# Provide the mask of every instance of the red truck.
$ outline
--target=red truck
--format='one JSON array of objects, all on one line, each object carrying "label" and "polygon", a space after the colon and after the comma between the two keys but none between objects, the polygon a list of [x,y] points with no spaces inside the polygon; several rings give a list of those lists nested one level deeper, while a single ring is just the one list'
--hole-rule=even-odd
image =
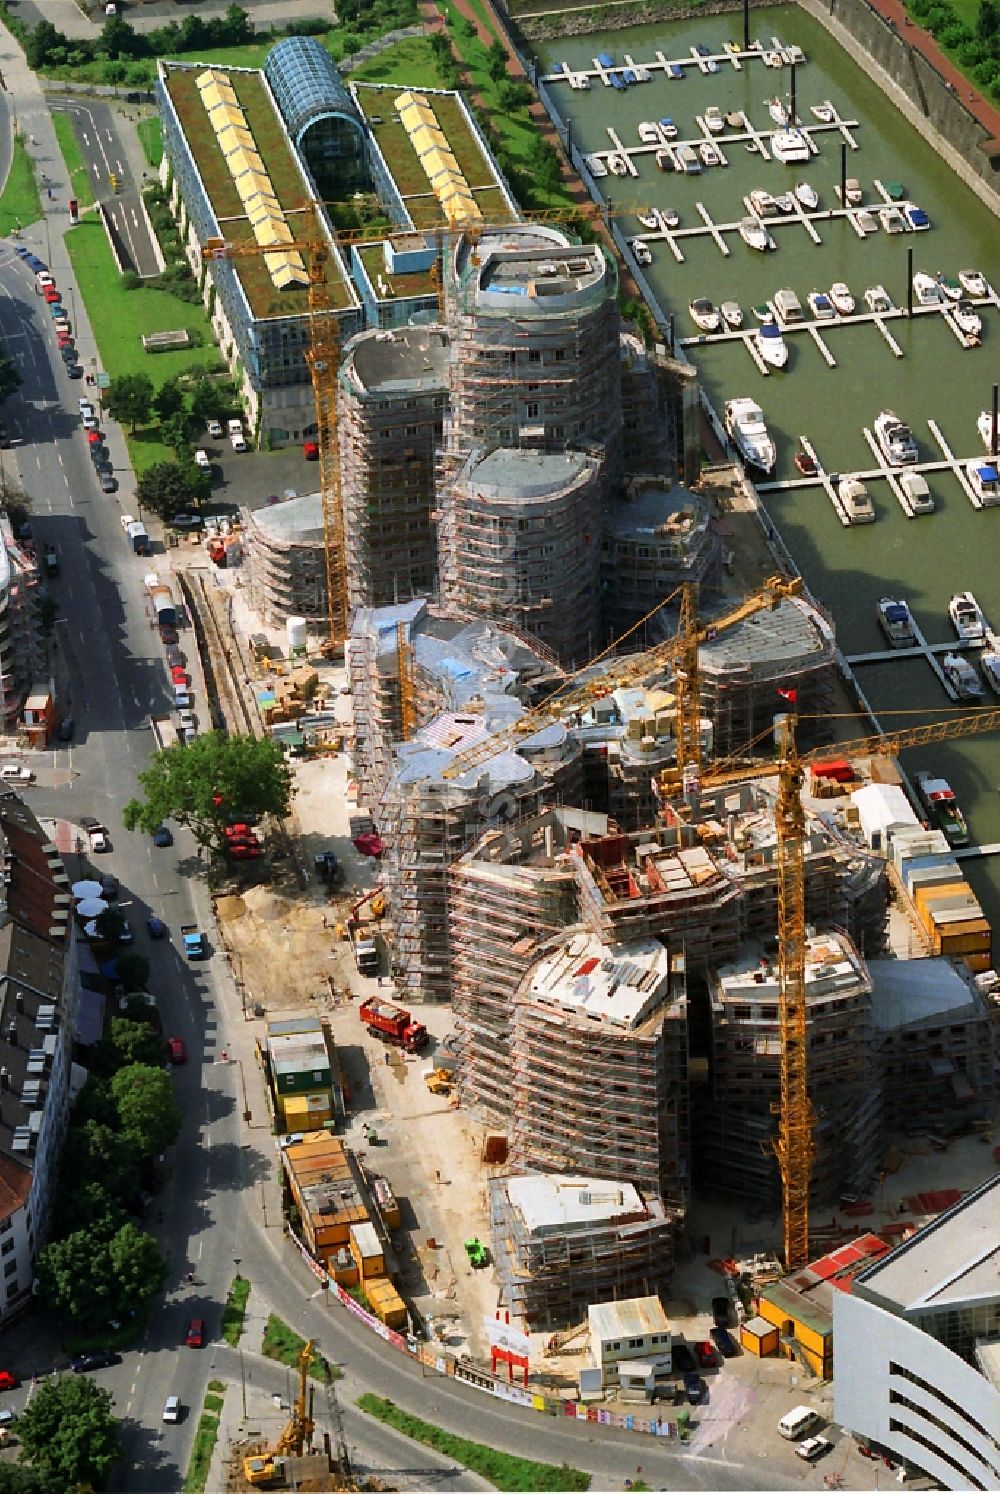
[{"label": "red truck", "polygon": [[408,1011],[394,1004],[371,997],[359,1007],[359,1017],[373,1035],[385,1042],[399,1046],[411,1052],[419,1051],[427,1042],[428,1034],[424,1024],[414,1021]]}]

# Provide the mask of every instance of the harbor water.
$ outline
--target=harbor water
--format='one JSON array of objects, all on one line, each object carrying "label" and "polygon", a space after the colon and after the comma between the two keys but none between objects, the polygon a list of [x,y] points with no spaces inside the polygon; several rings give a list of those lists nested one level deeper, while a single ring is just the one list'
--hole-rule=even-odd
[{"label": "harbor water", "polygon": [[[687,305],[695,297],[739,302],[748,328],[755,325],[750,309],[788,286],[806,307],[807,294],[845,280],[863,313],[865,288],[882,283],[897,306],[907,304],[907,251],[913,249],[914,269],[951,276],[974,267],[1000,292],[1000,235],[996,219],[816,21],[794,6],[751,11],[751,36],[800,46],[808,59],[796,69],[796,107],[804,126],[817,124],[810,107],[831,100],[860,148],[847,151],[846,175],[861,181],[866,207],[882,205],[872,183],[899,182],[931,218],[930,231],[859,237],[844,217],[814,221],[822,244],[816,246],[801,223],[773,227],[777,251],[764,255],[748,248],[735,231],[724,235],[731,253],[725,258],[709,235],[680,239],[682,264],[663,241],[650,243],[653,261],[643,272],[662,308],[674,317],[677,338],[697,336]],[[826,471],[838,474],[877,466],[862,431],[888,406],[913,428],[923,462],[942,458],[926,422],[933,420],[958,459],[985,455],[975,422],[1000,377],[1000,307],[982,306],[982,346],[965,349],[938,314],[887,323],[903,355],[896,358],[874,324],[844,320],[821,328],[834,368],[804,331],[790,336],[787,368],[763,376],[741,342],[704,342],[686,349],[717,412],[733,396],[750,395],[760,403],[779,450],[775,479],[795,479],[793,458],[803,435],[813,444]],[[1000,508],[975,509],[953,473],[928,473],[935,512],[909,519],[883,480],[869,482],[877,522],[845,528],[821,486],[767,493],[764,502],[812,591],[834,616],[841,648],[848,656],[886,648],[875,618],[879,596],[905,597],[929,643],[953,638],[946,607],[954,591],[971,589],[1000,633]],[[775,129],[764,100],[789,94],[789,72],[746,58],[739,72],[726,62],[712,75],[689,65],[681,81],[654,70],[651,80],[619,92],[594,79],[586,92],[551,84],[553,95],[582,153],[611,150],[610,125],[627,147],[639,145],[638,122],[672,117],[681,141],[703,135],[695,119],[714,103],[722,111],[746,111],[757,131]],[[658,170],[652,153],[636,158],[639,176],[604,177],[599,184],[610,202],[676,210],[683,229],[700,223],[699,201],[717,224],[731,224],[746,216],[742,198],[756,188],[778,195],[804,179],[818,191],[821,209],[840,207],[833,189],[841,180],[841,135],[831,130],[814,135],[820,152],[804,164],[786,165],[717,138],[730,163],[692,176]],[[686,56],[697,43],[718,54],[742,33],[742,12],[554,41],[540,48],[542,70],[591,67],[604,51],[621,67],[627,52],[637,64]],[[969,818],[974,842],[1000,842],[1000,737],[999,733],[906,754],[906,768],[932,767],[950,780]],[[859,666],[858,678],[886,728],[966,711],[949,700],[924,661],[917,659]],[[1000,931],[1000,860],[999,856],[965,863],[965,870],[996,930]],[[628,238],[644,233],[633,215],[621,223]],[[983,703],[1000,704],[987,686]]]}]

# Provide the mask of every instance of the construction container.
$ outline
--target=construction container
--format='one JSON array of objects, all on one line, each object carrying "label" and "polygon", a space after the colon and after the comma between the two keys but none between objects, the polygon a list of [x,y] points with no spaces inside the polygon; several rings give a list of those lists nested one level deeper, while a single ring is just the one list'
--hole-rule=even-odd
[{"label": "construction container", "polygon": [[918,885],[914,893],[914,902],[918,909],[928,908],[935,903],[944,903],[948,905],[973,897],[969,884],[962,878],[947,882]]},{"label": "construction container", "polygon": [[766,1357],[779,1354],[779,1329],[762,1316],[756,1316],[742,1323],[739,1330],[740,1345],[748,1352],[760,1357]]},{"label": "construction container", "polygon": [[278,1099],[288,1131],[299,1132],[321,1130],[333,1117],[330,1092],[325,1091],[317,1093],[279,1096]]},{"label": "construction container", "polygon": [[388,1182],[382,1178],[376,1178],[373,1184],[374,1196],[378,1205],[386,1228],[392,1231],[401,1227],[401,1215],[398,1202]]},{"label": "construction container", "polygon": [[892,832],[891,849],[893,863],[899,871],[905,861],[920,857],[937,856],[953,859],[953,853],[942,831],[917,828],[904,827]]},{"label": "construction container", "polygon": [[369,1221],[350,1226],[349,1249],[357,1265],[363,1283],[372,1278],[384,1277],[386,1269],[382,1245],[373,1224]]},{"label": "construction container", "polygon": [[917,886],[932,882],[957,881],[962,878],[962,872],[957,862],[952,858],[934,856],[907,857],[900,862],[898,869],[904,885],[912,894]]},{"label": "construction container", "polygon": [[408,1325],[408,1316],[405,1304],[389,1280],[384,1278],[366,1281],[364,1286],[365,1294],[373,1311],[386,1326],[399,1330],[405,1331]]}]

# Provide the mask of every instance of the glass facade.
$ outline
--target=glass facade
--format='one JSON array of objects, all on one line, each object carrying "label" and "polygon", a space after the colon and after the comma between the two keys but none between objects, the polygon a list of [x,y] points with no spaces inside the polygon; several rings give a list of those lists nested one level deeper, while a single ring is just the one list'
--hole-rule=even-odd
[{"label": "glass facade", "polygon": [[305,161],[322,200],[340,199],[370,186],[365,124],[327,51],[311,37],[289,37],[270,50],[263,71],[290,135]]}]

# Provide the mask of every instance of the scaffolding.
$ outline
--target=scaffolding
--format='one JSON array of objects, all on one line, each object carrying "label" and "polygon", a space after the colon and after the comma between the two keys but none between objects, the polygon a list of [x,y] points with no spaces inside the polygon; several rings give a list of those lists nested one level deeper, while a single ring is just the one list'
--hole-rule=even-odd
[{"label": "scaffolding", "polygon": [[254,511],[240,510],[240,519],[248,601],[249,607],[267,626],[284,628],[289,617],[304,617],[313,628],[325,627],[327,615],[327,580],[322,505],[319,492]]}]

